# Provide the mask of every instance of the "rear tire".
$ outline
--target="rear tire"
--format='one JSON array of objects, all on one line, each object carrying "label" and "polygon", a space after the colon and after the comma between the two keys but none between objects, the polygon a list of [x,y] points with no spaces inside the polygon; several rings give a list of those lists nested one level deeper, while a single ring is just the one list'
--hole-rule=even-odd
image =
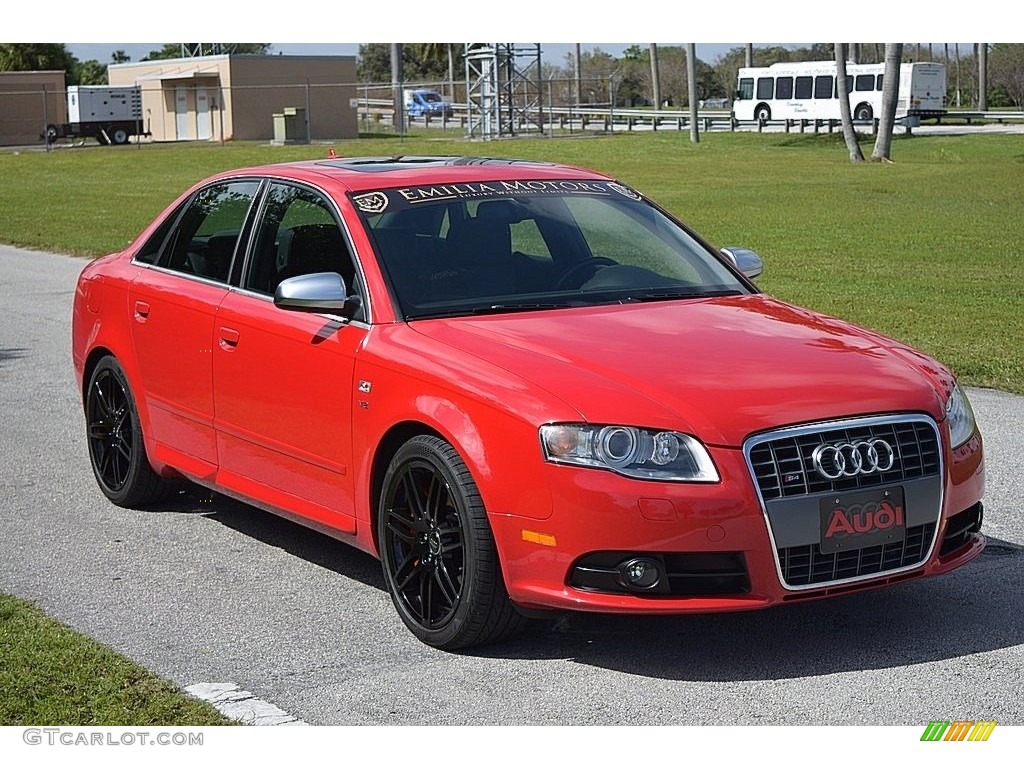
[{"label": "rear tire", "polygon": [[129,139],[129,132],[122,128],[114,128],[112,131],[108,131],[108,135],[110,136],[111,140],[114,145],[123,145],[128,143]]},{"label": "rear tire", "polygon": [[871,106],[867,104],[862,104],[857,107],[854,114],[854,120],[866,122],[873,120],[873,111]]},{"label": "rear tire", "polygon": [[94,475],[101,490],[108,499],[118,506],[133,508],[147,506],[165,498],[178,490],[180,486],[176,481],[162,478],[153,471],[147,458],[137,407],[122,368],[114,357],[108,356],[100,360],[91,373],[85,397],[85,406],[88,448]]},{"label": "rear tire", "polygon": [[395,453],[384,478],[377,519],[379,545],[384,578],[400,618],[418,639],[438,649],[453,650],[499,641],[519,630],[527,621],[516,610],[508,598],[493,537],[479,492],[465,463],[451,445],[438,437],[422,435],[411,438]]}]

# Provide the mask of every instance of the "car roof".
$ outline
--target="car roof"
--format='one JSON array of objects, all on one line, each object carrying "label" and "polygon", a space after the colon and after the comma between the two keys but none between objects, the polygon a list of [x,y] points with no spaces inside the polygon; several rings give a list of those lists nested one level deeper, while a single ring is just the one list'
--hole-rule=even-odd
[{"label": "car roof", "polygon": [[541,161],[471,156],[409,156],[352,157],[328,157],[323,159],[291,162],[240,169],[218,174],[217,178],[236,176],[272,176],[319,182],[328,179],[353,191],[426,184],[465,183],[505,180],[600,179],[609,180],[608,176],[587,169]]}]

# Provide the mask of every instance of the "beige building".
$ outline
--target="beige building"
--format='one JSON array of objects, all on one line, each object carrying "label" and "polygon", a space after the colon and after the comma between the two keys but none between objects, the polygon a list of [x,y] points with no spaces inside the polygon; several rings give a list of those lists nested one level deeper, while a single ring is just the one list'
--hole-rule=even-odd
[{"label": "beige building", "polygon": [[65,73],[61,71],[33,71],[29,72],[0,72],[0,145],[8,146],[26,144],[42,144],[41,138],[48,124],[61,124],[67,122],[67,106],[65,86]]},{"label": "beige building", "polygon": [[155,141],[198,140],[268,140],[274,138],[274,116],[287,108],[306,110],[309,139],[316,140],[356,138],[358,134],[357,110],[353,105],[356,95],[356,64],[354,56],[224,55],[113,64],[107,68],[110,86],[141,86],[144,125]]}]

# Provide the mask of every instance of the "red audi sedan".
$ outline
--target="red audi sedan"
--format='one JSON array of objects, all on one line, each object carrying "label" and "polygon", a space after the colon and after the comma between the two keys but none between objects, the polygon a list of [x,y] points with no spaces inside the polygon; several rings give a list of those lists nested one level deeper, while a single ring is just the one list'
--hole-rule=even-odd
[{"label": "red audi sedan", "polygon": [[597,172],[547,163],[463,157],[323,159],[218,174],[183,194],[125,250],[88,264],[78,282],[73,314],[73,358],[83,400],[91,465],[101,490],[115,505],[145,506],[176,490],[182,477],[327,533],[378,557],[398,614],[416,637],[450,650],[500,640],[521,627],[526,617],[548,610],[662,614],[743,610],[843,594],[951,571],[982,552],[983,448],[970,403],[946,367],[896,340],[765,296],[751,280],[762,271],[757,254],[741,249],[716,249],[638,191]]}]

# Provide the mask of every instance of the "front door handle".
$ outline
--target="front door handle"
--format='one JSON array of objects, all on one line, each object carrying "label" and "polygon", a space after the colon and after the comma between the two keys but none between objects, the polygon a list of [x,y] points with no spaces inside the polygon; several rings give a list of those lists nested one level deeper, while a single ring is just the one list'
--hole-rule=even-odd
[{"label": "front door handle", "polygon": [[150,305],[146,302],[140,300],[135,302],[134,308],[135,314],[135,319],[140,322],[145,322],[148,318],[150,311]]}]

